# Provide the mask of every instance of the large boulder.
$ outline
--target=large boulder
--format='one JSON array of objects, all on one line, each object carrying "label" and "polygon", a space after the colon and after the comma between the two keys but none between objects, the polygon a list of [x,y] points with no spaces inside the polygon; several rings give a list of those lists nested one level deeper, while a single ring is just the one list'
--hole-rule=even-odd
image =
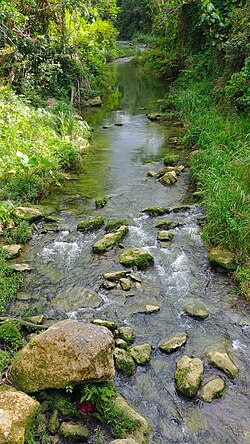
[{"label": "large boulder", "polygon": [[235,255],[231,252],[224,248],[218,246],[218,247],[213,248],[209,253],[209,258],[210,262],[222,268],[230,271],[234,271],[236,268],[236,264]]},{"label": "large boulder", "polygon": [[28,432],[32,424],[35,415],[38,409],[40,404],[35,400],[26,394],[9,388],[3,386],[0,392],[0,442],[3,444],[24,444]]},{"label": "large boulder", "polygon": [[52,325],[48,330],[38,335],[27,344],[15,357],[10,370],[10,379],[17,388],[28,393],[50,388],[65,388],[66,386],[89,381],[94,381],[98,382],[112,379],[114,375],[114,364],[113,360],[114,342],[113,335],[107,328],[90,324],[85,324],[79,321],[71,320],[65,320]]},{"label": "large boulder", "polygon": [[203,377],[203,368],[204,370],[203,362],[198,358],[189,358],[188,356],[184,355],[177,363],[176,369],[174,377],[175,377],[176,386],[178,393],[189,398],[194,397],[198,391],[201,382]]},{"label": "large boulder", "polygon": [[136,266],[140,269],[144,269],[153,264],[154,260],[153,256],[145,250],[142,248],[130,248],[126,249],[121,253],[119,257],[119,261],[122,265],[130,267],[131,266]]}]

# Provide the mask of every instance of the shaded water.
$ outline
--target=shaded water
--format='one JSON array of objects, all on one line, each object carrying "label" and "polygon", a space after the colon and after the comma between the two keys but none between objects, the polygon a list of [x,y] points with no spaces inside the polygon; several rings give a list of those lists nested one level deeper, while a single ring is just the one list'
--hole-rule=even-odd
[{"label": "shaded water", "polygon": [[[189,184],[189,173],[186,169],[174,186],[166,188],[145,175],[149,169],[159,169],[162,165],[161,159],[168,150],[172,150],[169,143],[171,136],[177,136],[181,130],[173,124],[163,125],[150,122],[145,115],[147,111],[158,109],[157,100],[164,96],[164,86],[142,73],[128,61],[113,65],[119,92],[101,109],[92,112],[89,117],[94,125],[93,144],[86,159],[83,173],[75,180],[67,182],[61,191],[55,192],[44,204],[51,206],[51,212],[58,221],[60,231],[43,233],[43,224],[39,224],[37,232],[22,256],[22,261],[30,262],[35,269],[25,279],[25,291],[30,297],[29,302],[19,301],[12,306],[12,311],[40,314],[44,313],[47,320],[70,318],[85,320],[102,317],[133,328],[136,333],[135,343],[149,342],[154,348],[151,362],[145,367],[138,367],[135,375],[129,378],[117,374],[116,383],[120,391],[130,403],[148,419],[154,429],[149,442],[153,444],[182,443],[192,444],[227,443],[250,443],[249,369],[250,356],[249,345],[250,323],[237,301],[235,288],[225,275],[220,275],[211,271],[207,257],[207,251],[203,246],[198,220],[203,213],[198,206],[192,206],[189,210],[170,214],[167,218],[180,221],[180,226],[174,229],[174,242],[167,248],[163,248],[156,240],[155,221],[163,218],[151,218],[139,212],[145,207],[153,205],[172,206],[180,204],[186,197]],[[142,279],[142,290],[133,288],[127,294],[118,288],[109,292],[103,289],[103,272],[120,270],[118,259],[119,247],[103,255],[92,255],[92,244],[104,234],[104,229],[89,233],[81,233],[76,230],[77,223],[85,217],[101,214],[107,219],[124,218],[129,221],[129,233],[122,243],[126,247],[144,247],[155,257],[155,265],[149,269],[139,273]],[[203,358],[208,347],[221,342],[226,344],[240,370],[240,379],[232,380],[221,374],[226,383],[226,394],[209,405],[197,400],[186,401],[176,394],[173,376],[177,360],[184,354]],[[178,331],[187,331],[189,338],[185,348],[166,356],[157,349],[158,341]],[[200,298],[211,309],[209,318],[201,322],[184,315],[182,309],[185,301],[190,298]],[[109,195],[108,205],[101,210],[95,210],[94,199],[101,194]],[[147,315],[140,312],[146,303],[160,305],[159,313]],[[96,296],[84,304],[80,295],[83,287],[96,292]],[[205,365],[205,378],[221,372]],[[182,162],[186,162],[186,152],[180,152]],[[144,161],[153,159],[150,164]]]}]

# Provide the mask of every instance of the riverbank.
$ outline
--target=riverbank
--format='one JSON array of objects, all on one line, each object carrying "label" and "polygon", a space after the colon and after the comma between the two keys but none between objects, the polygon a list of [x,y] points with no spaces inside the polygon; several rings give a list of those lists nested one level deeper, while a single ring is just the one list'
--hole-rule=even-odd
[{"label": "riverbank", "polygon": [[241,294],[250,300],[250,259],[249,255],[250,233],[249,179],[250,175],[249,152],[249,143],[250,123],[248,118],[231,110],[225,112],[223,108],[215,105],[213,99],[213,82],[208,80],[196,81],[188,79],[184,73],[173,85],[166,97],[166,101],[162,107],[164,111],[177,113],[187,129],[183,139],[185,148],[194,150],[190,160],[191,177],[197,188],[196,195],[200,204],[206,211],[206,217],[203,227],[203,239],[208,247],[219,245],[229,249],[237,258],[237,270],[231,276],[238,281]]}]

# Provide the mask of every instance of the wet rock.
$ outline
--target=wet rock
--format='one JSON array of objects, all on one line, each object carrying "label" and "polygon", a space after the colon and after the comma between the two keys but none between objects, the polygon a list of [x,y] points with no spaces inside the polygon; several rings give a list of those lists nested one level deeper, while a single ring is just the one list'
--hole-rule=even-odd
[{"label": "wet rock", "polygon": [[157,240],[164,241],[172,241],[174,237],[174,234],[171,232],[164,230],[157,232]]},{"label": "wet rock", "polygon": [[136,345],[130,348],[129,350],[132,357],[136,363],[136,364],[141,365],[147,364],[151,360],[152,348],[150,344],[146,343],[143,344],[137,345]]},{"label": "wet rock", "polygon": [[91,381],[101,382],[112,379],[114,375],[113,353],[114,347],[114,342],[112,334],[107,328],[90,324],[85,324],[81,322],[73,320],[65,320],[52,325],[48,330],[38,335],[21,350],[17,354],[14,359],[10,371],[10,378],[13,384],[18,388],[28,393],[50,388],[64,388],[69,385]]},{"label": "wet rock", "polygon": [[103,276],[105,280],[106,279],[110,281],[118,281],[122,278],[127,276],[129,272],[130,271],[120,270],[121,271],[105,273]]},{"label": "wet rock", "polygon": [[169,154],[165,155],[164,159],[163,159],[165,166],[172,166],[177,165],[175,164],[179,161],[179,157],[180,158],[178,154],[171,153],[167,153]]},{"label": "wet rock", "polygon": [[160,307],[156,305],[147,304],[145,307],[145,309],[143,309],[140,311],[141,313],[150,314],[160,311]]},{"label": "wet rock", "polygon": [[160,342],[158,345],[159,349],[164,352],[169,353],[176,351],[178,349],[186,343],[187,339],[187,334],[185,333],[180,333],[182,334],[175,335],[171,337],[161,341]]},{"label": "wet rock", "polygon": [[128,227],[126,226],[121,226],[117,231],[106,234],[103,238],[99,240],[94,244],[92,249],[94,253],[101,253],[105,252],[109,249],[115,245],[119,244],[120,240],[128,233]]},{"label": "wet rock", "polygon": [[149,120],[154,121],[160,121],[164,119],[164,114],[162,113],[156,112],[152,112],[154,113],[150,113],[146,115]]},{"label": "wet rock", "polygon": [[235,378],[239,376],[239,370],[238,368],[231,359],[223,346],[218,346],[208,352],[207,355],[208,360],[210,364],[211,365],[221,370],[227,375],[233,378]]},{"label": "wet rock", "polygon": [[17,217],[30,223],[34,222],[42,218],[44,216],[43,215],[39,209],[32,207],[18,207],[14,209],[13,214]]},{"label": "wet rock", "polygon": [[41,231],[42,234],[44,234],[50,231],[55,232],[59,232],[60,230],[60,228],[58,224],[56,223],[47,223],[49,224],[45,224]]},{"label": "wet rock", "polygon": [[49,419],[48,425],[48,429],[52,434],[56,434],[58,430],[60,425],[58,415],[58,411],[56,410],[54,410],[51,415]]},{"label": "wet rock", "polygon": [[11,259],[15,258],[15,257],[19,256],[22,250],[22,248],[20,244],[15,244],[11,245],[5,245],[1,248],[8,254],[8,258]]},{"label": "wet rock", "polygon": [[179,174],[186,168],[182,165],[178,166],[174,166],[176,167],[167,166],[163,167],[157,171],[157,173],[156,178],[160,178],[166,174],[170,172],[175,172],[177,176],[181,175]]},{"label": "wet rock", "polygon": [[128,226],[128,222],[125,220],[110,220],[112,221],[108,221],[105,227],[105,231],[110,232],[116,231],[118,229],[122,226]]},{"label": "wet rock", "polygon": [[115,331],[115,338],[119,338],[125,340],[127,344],[131,344],[134,340],[135,336],[135,334],[134,330],[130,327],[121,327]]},{"label": "wet rock", "polygon": [[97,216],[97,217],[86,219],[78,223],[77,228],[78,231],[85,231],[97,229],[104,225],[104,218],[101,216]]},{"label": "wet rock", "polygon": [[165,220],[161,220],[156,222],[154,226],[157,228],[159,228],[164,229],[164,230],[173,228],[175,225],[175,224],[172,220],[166,219]]},{"label": "wet rock", "polygon": [[135,372],[135,364],[133,359],[131,355],[128,351],[125,350],[120,348],[116,348],[114,353],[115,363],[116,368],[120,371],[127,376],[132,376]]},{"label": "wet rock", "polygon": [[128,345],[127,342],[122,339],[118,338],[115,341],[116,347],[119,348],[126,350],[128,349]]},{"label": "wet rock", "polygon": [[86,288],[78,287],[74,287],[58,294],[52,299],[51,304],[54,307],[64,311],[65,312],[70,312],[75,311],[81,308],[98,308],[103,304],[103,300],[100,295]]},{"label": "wet rock", "polygon": [[84,103],[87,106],[93,107],[97,107],[102,105],[102,100],[100,96],[96,96],[96,97],[90,99]]},{"label": "wet rock", "polygon": [[175,172],[176,171],[170,171],[160,178],[159,181],[162,185],[166,186],[175,184],[177,181],[177,176]]},{"label": "wet rock", "polygon": [[210,262],[227,270],[234,271],[236,268],[236,264],[235,255],[231,252],[221,247],[214,247],[209,253],[209,258]]},{"label": "wet rock", "polygon": [[0,442],[4,444],[24,444],[26,438],[40,404],[32,398],[24,393],[8,388],[6,391],[3,386],[0,391]]},{"label": "wet rock", "polygon": [[150,177],[156,177],[157,176],[157,172],[153,171],[154,170],[150,170],[147,172],[147,176]]},{"label": "wet rock", "polygon": [[153,206],[151,207],[147,207],[142,210],[142,212],[148,214],[148,215],[153,217],[156,216],[160,216],[170,212],[169,209],[163,207],[157,206]]},{"label": "wet rock", "polygon": [[104,281],[102,285],[103,285],[103,287],[107,290],[111,290],[115,288],[116,288],[116,284],[113,282],[108,281]]},{"label": "wet rock", "polygon": [[42,315],[36,315],[34,316],[26,317],[25,320],[33,323],[39,325],[43,324],[44,318],[44,316]]},{"label": "wet rock", "polygon": [[125,291],[129,291],[131,288],[131,281],[127,278],[121,278],[119,282],[120,282],[121,288]]},{"label": "wet rock", "polygon": [[24,264],[13,264],[12,267],[14,270],[14,271],[19,272],[31,271],[32,269],[32,267],[28,264],[22,263]]},{"label": "wet rock", "polygon": [[153,256],[145,250],[142,248],[129,248],[127,249],[126,249],[121,253],[119,257],[119,261],[122,265],[127,266],[136,266],[140,269],[144,269],[153,264],[154,260]]},{"label": "wet rock", "polygon": [[191,210],[193,208],[198,207],[194,205],[191,205],[193,206],[187,204],[185,205],[186,204],[180,205],[182,204],[175,206],[170,209],[169,211],[174,213],[185,212]]},{"label": "wet rock", "polygon": [[216,375],[212,377],[207,381],[202,386],[199,392],[199,397],[205,402],[211,403],[214,399],[222,396],[224,392],[225,386],[224,380],[220,377]]},{"label": "wet rock", "polygon": [[198,391],[201,382],[203,377],[203,365],[202,361],[198,358],[189,358],[188,356],[184,355],[177,363],[175,374],[174,376],[177,390],[181,394],[189,398],[194,397]]},{"label": "wet rock", "polygon": [[142,280],[140,276],[130,273],[129,276],[133,282],[134,281],[140,283],[142,282]]},{"label": "wet rock", "polygon": [[184,313],[188,315],[197,319],[202,320],[206,319],[209,315],[209,312],[205,305],[201,302],[196,300],[194,300],[187,303],[183,306],[183,309]]},{"label": "wet rock", "polygon": [[107,204],[108,200],[108,197],[104,195],[100,196],[95,200],[95,205],[98,210],[98,208],[102,208]]},{"label": "wet rock", "polygon": [[138,441],[133,440],[135,439],[130,439],[131,438],[127,439],[118,439],[111,442],[109,443],[112,444],[138,444]]},{"label": "wet rock", "polygon": [[87,441],[87,440],[89,433],[87,429],[79,424],[70,423],[66,422],[63,422],[60,427],[58,433],[63,436],[71,442]]},{"label": "wet rock", "polygon": [[124,413],[125,416],[134,421],[136,421],[137,425],[135,429],[127,436],[127,439],[132,439],[136,441],[136,443],[141,444],[145,444],[147,441],[147,437],[150,433],[151,432],[151,428],[145,418],[144,418],[130,406],[128,404],[125,400],[125,399],[119,396],[118,397],[114,399],[114,402],[117,407],[120,411]]},{"label": "wet rock", "polygon": [[95,319],[91,322],[95,325],[97,325],[102,326],[107,328],[111,331],[113,332],[114,331],[117,329],[117,324],[115,322],[106,320],[99,319]]}]

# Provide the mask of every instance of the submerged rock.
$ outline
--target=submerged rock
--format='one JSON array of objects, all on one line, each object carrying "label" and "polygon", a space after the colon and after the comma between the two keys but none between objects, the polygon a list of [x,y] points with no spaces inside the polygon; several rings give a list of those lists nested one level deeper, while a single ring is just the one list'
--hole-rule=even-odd
[{"label": "submerged rock", "polygon": [[26,394],[9,387],[5,389],[5,386],[2,386],[0,392],[0,442],[4,444],[24,444],[26,438],[30,428],[32,425],[34,417],[37,412],[40,405],[38,402]]},{"label": "submerged rock", "polygon": [[172,185],[177,182],[177,176],[175,172],[176,171],[170,171],[160,178],[159,181],[161,184],[165,186]]},{"label": "submerged rock", "polygon": [[156,305],[146,304],[145,308],[144,308],[140,311],[141,313],[150,314],[160,311],[160,307]]},{"label": "submerged rock", "polygon": [[176,369],[174,377],[175,377],[176,386],[178,393],[189,398],[194,397],[198,391],[201,382],[203,377],[203,365],[202,361],[198,358],[189,358],[188,356],[184,355],[177,363]]},{"label": "submerged rock", "polygon": [[88,441],[87,440],[89,433],[87,429],[79,424],[70,423],[66,422],[63,422],[60,427],[58,433],[63,436],[71,442],[74,441],[78,441],[76,442],[83,441],[81,440]]},{"label": "submerged rock", "polygon": [[126,249],[121,253],[119,257],[119,261],[122,265],[127,266],[136,266],[140,269],[144,269],[151,265],[154,261],[154,259],[152,255],[142,248],[129,248],[127,249]]},{"label": "submerged rock", "polygon": [[129,291],[131,288],[131,281],[127,278],[121,278],[119,281],[122,289],[125,291]]},{"label": "submerged rock", "polygon": [[224,248],[220,247],[214,247],[209,253],[209,258],[210,262],[214,264],[227,270],[234,271],[236,268],[236,262],[235,255],[231,252]]},{"label": "submerged rock", "polygon": [[183,308],[184,313],[185,313],[190,316],[200,320],[204,320],[205,319],[209,316],[209,312],[205,305],[201,302],[196,300],[192,300],[184,305]]},{"label": "submerged rock", "polygon": [[108,291],[113,289],[116,288],[116,284],[114,282],[108,281],[104,281],[102,285],[107,291],[108,289]]},{"label": "submerged rock", "polygon": [[164,352],[169,353],[176,351],[178,349],[186,343],[187,339],[187,334],[185,333],[180,333],[182,334],[175,335],[171,337],[161,341],[160,342],[158,345],[159,349]]},{"label": "submerged rock", "polygon": [[119,396],[113,400],[117,408],[127,417],[132,420],[136,422],[136,427],[127,437],[127,439],[132,439],[136,441],[136,443],[141,444],[145,444],[147,441],[147,437],[150,433],[151,432],[151,428],[150,426],[144,417],[143,417],[137,412],[129,405],[128,404],[125,399]]},{"label": "submerged rock", "polygon": [[107,250],[115,245],[119,244],[119,243],[124,236],[128,233],[128,227],[126,226],[121,226],[117,231],[106,234],[104,237],[99,240],[94,244],[92,249],[94,253],[102,253],[107,251]]},{"label": "submerged rock", "polygon": [[231,359],[223,346],[218,346],[208,352],[207,354],[208,360],[210,364],[211,365],[221,370],[227,375],[233,378],[235,378],[239,376],[239,370],[238,368]]},{"label": "submerged rock", "polygon": [[97,216],[97,217],[86,219],[78,223],[77,228],[78,231],[86,231],[100,228],[103,224],[104,226],[104,218],[101,216]]},{"label": "submerged rock", "polygon": [[125,220],[111,220],[109,221],[108,221],[105,227],[105,231],[110,232],[116,231],[118,229],[122,226],[128,226],[128,222]]},{"label": "submerged rock", "polygon": [[114,342],[112,334],[107,328],[90,324],[85,324],[79,321],[65,320],[52,325],[48,330],[38,335],[26,345],[23,349],[19,351],[15,357],[10,370],[10,378],[13,384],[18,388],[28,393],[50,388],[64,388],[69,385],[91,381],[101,382],[112,379],[114,375],[114,367],[113,358]]},{"label": "submerged rock", "polygon": [[166,167],[167,166],[172,166],[176,165],[176,164],[179,160],[180,156],[177,154],[171,153],[167,153],[169,154],[166,154],[163,160]]},{"label": "submerged rock", "polygon": [[44,216],[43,215],[39,209],[32,207],[16,207],[13,212],[14,215],[20,219],[24,220],[30,223],[34,222],[42,218]]},{"label": "submerged rock", "polygon": [[157,221],[154,226],[157,228],[159,228],[164,229],[164,230],[173,228],[175,225],[175,224],[172,220],[166,219],[158,221]]},{"label": "submerged rock", "polygon": [[144,365],[151,361],[152,348],[151,345],[147,343],[143,343],[145,344],[136,345],[130,348],[129,350],[132,357],[136,363],[136,364],[140,365]]},{"label": "submerged rock", "polygon": [[157,232],[157,240],[164,241],[172,241],[174,237],[174,234],[171,232],[164,230]]},{"label": "submerged rock", "polygon": [[129,273],[129,271],[123,270],[119,270],[121,271],[105,273],[103,276],[105,280],[106,279],[110,281],[119,281],[121,278],[126,277]]},{"label": "submerged rock", "polygon": [[214,376],[213,376],[207,381],[202,386],[199,392],[199,397],[205,402],[211,403],[214,399],[222,396],[224,392],[225,386],[224,380],[220,377],[216,375]]},{"label": "submerged rock", "polygon": [[95,200],[95,205],[98,210],[98,208],[102,208],[107,204],[108,200],[108,197],[104,195],[100,196]]},{"label": "submerged rock", "polygon": [[157,206],[153,206],[151,207],[147,207],[142,210],[142,212],[148,214],[148,215],[153,217],[156,216],[160,216],[170,212],[168,208]]},{"label": "submerged rock", "polygon": [[82,287],[73,287],[58,294],[52,299],[51,304],[52,306],[64,311],[65,312],[70,312],[75,311],[81,308],[98,308],[103,304],[103,300],[100,295],[86,288]]},{"label": "submerged rock", "polygon": [[136,369],[134,361],[130,353],[130,352],[120,348],[116,348],[114,353],[115,363],[116,368],[127,376],[130,376],[134,374]]}]

